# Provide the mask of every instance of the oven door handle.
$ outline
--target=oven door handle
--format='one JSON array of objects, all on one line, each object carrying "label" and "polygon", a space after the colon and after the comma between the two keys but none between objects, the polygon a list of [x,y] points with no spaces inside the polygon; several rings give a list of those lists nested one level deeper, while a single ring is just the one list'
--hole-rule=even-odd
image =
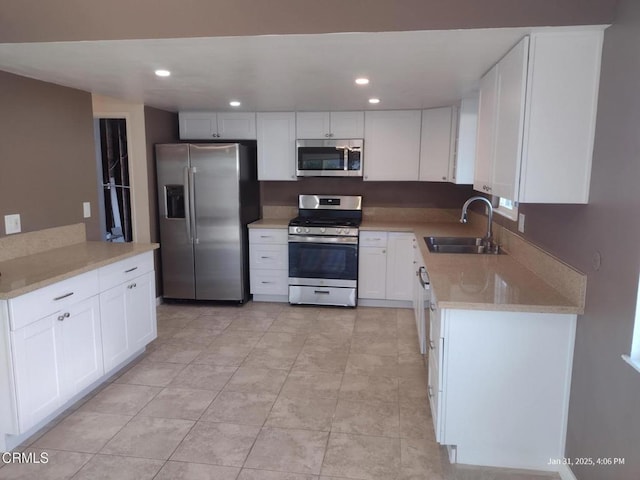
[{"label": "oven door handle", "polygon": [[358,237],[351,237],[347,236],[343,237],[321,236],[310,236],[292,235],[288,235],[288,243],[305,243],[328,244],[343,244],[358,245]]}]

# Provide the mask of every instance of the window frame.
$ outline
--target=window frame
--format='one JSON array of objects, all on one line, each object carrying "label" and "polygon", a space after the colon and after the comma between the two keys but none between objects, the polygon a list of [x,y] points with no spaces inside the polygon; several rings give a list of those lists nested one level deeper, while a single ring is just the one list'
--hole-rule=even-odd
[{"label": "window frame", "polygon": [[[513,221],[518,221],[518,202],[514,201],[501,197],[499,197],[499,206],[494,208],[494,212],[509,219]],[[508,208],[507,206],[503,205],[503,200],[513,203],[513,208]]]},{"label": "window frame", "polygon": [[623,360],[624,360],[636,370],[640,373],[640,277],[639,279],[634,320],[634,326],[630,353],[622,355]]}]

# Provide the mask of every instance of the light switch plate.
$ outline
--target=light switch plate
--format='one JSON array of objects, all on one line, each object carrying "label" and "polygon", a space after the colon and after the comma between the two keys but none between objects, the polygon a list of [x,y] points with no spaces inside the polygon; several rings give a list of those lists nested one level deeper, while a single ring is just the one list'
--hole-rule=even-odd
[{"label": "light switch plate", "polygon": [[84,218],[88,218],[91,217],[91,207],[90,202],[83,202],[83,214]]},{"label": "light switch plate", "polygon": [[521,213],[518,216],[518,231],[522,233],[524,233],[525,229],[525,215]]},{"label": "light switch plate", "polygon": [[10,234],[21,233],[21,222],[19,214],[11,214],[9,215],[5,215],[4,219],[5,221],[5,234],[9,235]]}]

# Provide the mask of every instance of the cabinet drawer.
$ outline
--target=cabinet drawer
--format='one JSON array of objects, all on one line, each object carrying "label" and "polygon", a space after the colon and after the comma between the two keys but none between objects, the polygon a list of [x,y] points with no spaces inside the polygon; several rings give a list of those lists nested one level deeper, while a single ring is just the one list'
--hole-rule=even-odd
[{"label": "cabinet drawer", "polygon": [[387,247],[387,232],[371,231],[361,231],[359,238],[359,245],[362,247]]},{"label": "cabinet drawer", "polygon": [[250,281],[251,291],[252,294],[278,295],[288,295],[288,270],[256,270],[252,269]]},{"label": "cabinet drawer", "polygon": [[258,245],[251,245],[250,252],[250,269],[288,269],[288,245],[256,244]]},{"label": "cabinet drawer", "polygon": [[249,237],[250,243],[263,244],[287,244],[288,238],[288,229],[284,228],[280,229],[249,229]]},{"label": "cabinet drawer", "polygon": [[146,252],[138,255],[119,261],[107,266],[100,268],[98,272],[99,278],[100,291],[104,291],[148,272],[153,271],[154,267],[153,260],[153,252]]},{"label": "cabinet drawer", "polygon": [[97,271],[94,270],[56,283],[10,300],[9,305],[11,330],[16,330],[46,316],[65,308],[74,303],[97,294],[99,290]]}]

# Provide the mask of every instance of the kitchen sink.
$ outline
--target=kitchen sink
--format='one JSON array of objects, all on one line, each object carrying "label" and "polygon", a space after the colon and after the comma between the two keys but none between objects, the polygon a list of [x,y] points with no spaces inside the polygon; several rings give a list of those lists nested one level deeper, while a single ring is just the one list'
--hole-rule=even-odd
[{"label": "kitchen sink", "polygon": [[451,253],[474,254],[503,253],[498,249],[497,253],[494,248],[490,249],[483,243],[483,238],[477,237],[424,237],[425,242],[430,252],[439,253]]}]

